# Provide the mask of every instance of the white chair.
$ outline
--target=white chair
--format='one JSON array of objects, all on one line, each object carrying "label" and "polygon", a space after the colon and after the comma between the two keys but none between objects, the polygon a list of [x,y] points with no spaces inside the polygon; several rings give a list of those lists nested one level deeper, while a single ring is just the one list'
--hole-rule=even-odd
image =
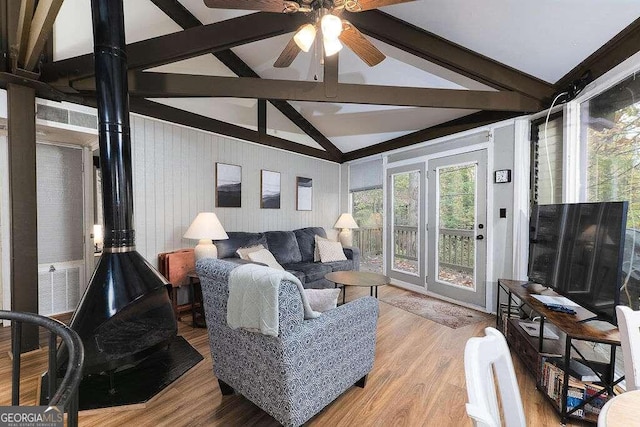
[{"label": "white chair", "polygon": [[469,402],[465,406],[468,414],[476,426],[487,427],[501,427],[501,420],[494,378],[494,372],[497,379],[506,427],[527,427],[520,393],[510,353],[504,336],[494,328],[489,327],[485,329],[486,336],[470,338],[466,343],[464,359],[467,388]]},{"label": "white chair", "polygon": [[620,333],[624,364],[626,389],[628,391],[640,389],[640,311],[634,311],[630,308],[625,306],[616,306],[618,326]]}]

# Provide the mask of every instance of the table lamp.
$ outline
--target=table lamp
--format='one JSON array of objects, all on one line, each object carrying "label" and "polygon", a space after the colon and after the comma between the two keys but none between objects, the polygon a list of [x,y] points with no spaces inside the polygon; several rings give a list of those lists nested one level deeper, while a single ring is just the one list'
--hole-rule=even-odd
[{"label": "table lamp", "polygon": [[347,213],[343,213],[339,218],[333,227],[342,229],[339,235],[339,239],[343,247],[348,246],[349,247],[353,245],[353,238],[352,229],[356,229],[359,228],[357,224],[351,214]]},{"label": "table lamp", "polygon": [[195,239],[199,240],[194,253],[196,261],[203,258],[217,258],[217,249],[211,240],[223,240],[229,238],[215,213],[211,212],[200,212],[185,233],[183,237],[189,239]]}]

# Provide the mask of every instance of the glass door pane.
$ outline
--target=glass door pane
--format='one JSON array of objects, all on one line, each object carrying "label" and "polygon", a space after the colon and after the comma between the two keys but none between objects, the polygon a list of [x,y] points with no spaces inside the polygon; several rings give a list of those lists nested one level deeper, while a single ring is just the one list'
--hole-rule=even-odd
[{"label": "glass door pane", "polygon": [[418,225],[420,220],[420,171],[410,171],[392,175],[391,183],[392,191],[392,205],[393,209],[391,257],[392,261],[392,269],[412,275],[419,275],[419,250],[420,234]]},{"label": "glass door pane", "polygon": [[428,252],[428,264],[427,290],[450,299],[481,307],[486,307],[486,226],[487,175],[486,170],[487,154],[486,150],[478,150],[429,160],[429,173],[428,188],[430,199],[427,218],[428,228],[427,248]]},{"label": "glass door pane", "polygon": [[466,287],[475,290],[475,234],[474,230],[476,222],[476,186],[477,164],[468,164],[439,168],[437,172],[438,192],[438,224],[437,279],[442,282],[456,286]]}]

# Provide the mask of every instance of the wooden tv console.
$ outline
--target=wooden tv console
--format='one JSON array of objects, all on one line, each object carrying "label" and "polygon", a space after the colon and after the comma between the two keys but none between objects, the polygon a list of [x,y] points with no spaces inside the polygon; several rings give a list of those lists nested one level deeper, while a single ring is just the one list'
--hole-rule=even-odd
[{"label": "wooden tv console", "polygon": [[[619,390],[616,386],[624,377],[615,378],[615,361],[616,347],[620,345],[619,331],[614,325],[597,322],[598,328],[587,321],[595,317],[593,313],[581,307],[573,307],[576,311],[575,315],[548,310],[539,300],[535,299],[527,286],[528,282],[504,279],[499,279],[497,301],[497,328],[504,333],[513,352],[518,356],[529,371],[535,376],[537,387],[558,412],[564,425],[569,417],[591,422],[597,422],[597,405],[614,396]],[[601,380],[597,383],[575,381],[563,367],[569,366],[571,358],[593,368],[606,366],[607,373],[602,373]],[[597,361],[586,356],[585,348],[579,348],[582,341],[608,345],[610,348],[608,360]],[[529,318],[540,316],[539,336],[530,336],[520,325],[522,311],[529,311]],[[579,393],[580,386],[589,391],[582,403],[568,408],[567,397],[574,405],[576,401],[571,399]],[[542,337],[545,325],[560,338],[550,339]],[[546,290],[541,295],[558,296],[554,291]],[[506,294],[507,301],[502,301]]]}]

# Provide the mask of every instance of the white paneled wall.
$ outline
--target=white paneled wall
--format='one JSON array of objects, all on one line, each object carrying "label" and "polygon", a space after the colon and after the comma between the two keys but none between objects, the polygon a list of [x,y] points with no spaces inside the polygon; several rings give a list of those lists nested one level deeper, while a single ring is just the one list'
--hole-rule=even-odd
[{"label": "white paneled wall", "polygon": [[[10,235],[9,186],[8,147],[8,141],[6,135],[0,133],[0,282],[1,286],[0,307],[5,310],[10,310]],[[2,108],[3,101],[6,101],[6,92],[0,90],[0,115]]]},{"label": "white paneled wall", "polygon": [[[340,165],[333,163],[216,135],[139,116],[131,115],[134,197],[134,216],[137,250],[155,266],[159,252],[195,246],[196,242],[181,237],[199,211],[214,211],[227,231],[251,231],[288,230],[309,226],[332,227],[340,213]],[[215,162],[242,165],[242,208],[215,208]],[[281,209],[260,209],[260,172],[261,168],[281,172]],[[296,176],[313,178],[313,210],[304,212],[295,210]]]}]

